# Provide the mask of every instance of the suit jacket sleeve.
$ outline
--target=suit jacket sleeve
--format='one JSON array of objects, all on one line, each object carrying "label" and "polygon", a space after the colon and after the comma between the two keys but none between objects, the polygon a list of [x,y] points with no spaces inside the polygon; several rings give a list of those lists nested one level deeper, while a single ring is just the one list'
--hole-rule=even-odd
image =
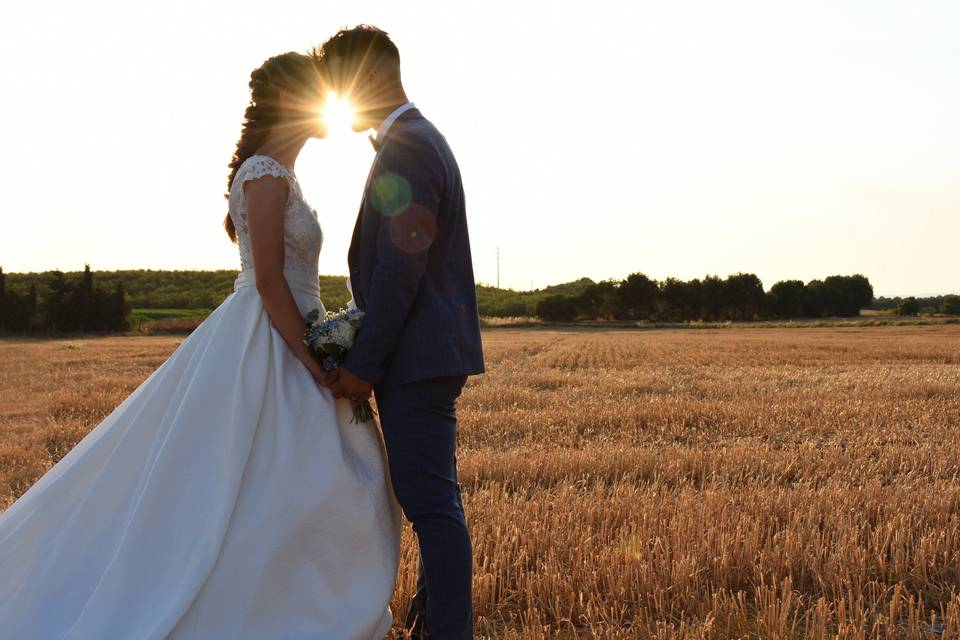
[{"label": "suit jacket sleeve", "polygon": [[347,370],[363,379],[375,384],[381,381],[417,295],[421,278],[427,266],[429,250],[436,235],[440,202],[444,187],[443,166],[437,151],[430,145],[413,144],[408,140],[399,140],[382,150],[380,169],[372,180],[368,194],[373,210],[364,214],[378,216],[376,240],[377,262],[372,272],[363,325],[344,365]]}]

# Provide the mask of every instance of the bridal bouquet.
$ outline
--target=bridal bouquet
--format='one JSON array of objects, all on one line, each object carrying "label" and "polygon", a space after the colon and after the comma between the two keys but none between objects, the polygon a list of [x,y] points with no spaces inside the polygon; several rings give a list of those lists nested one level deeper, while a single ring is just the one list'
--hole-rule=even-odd
[{"label": "bridal bouquet", "polygon": [[[357,333],[361,326],[364,313],[356,308],[333,312],[328,312],[322,319],[318,309],[314,309],[305,317],[306,325],[303,341],[321,366],[326,371],[332,371],[341,365],[354,344]],[[354,422],[361,423],[373,420],[374,413],[368,400],[354,408]]]}]

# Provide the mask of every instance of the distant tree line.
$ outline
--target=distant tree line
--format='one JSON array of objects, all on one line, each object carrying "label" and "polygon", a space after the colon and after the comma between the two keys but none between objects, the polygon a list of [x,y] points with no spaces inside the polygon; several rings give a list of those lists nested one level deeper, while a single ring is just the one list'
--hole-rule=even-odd
[{"label": "distant tree line", "polygon": [[[211,310],[220,305],[233,290],[238,271],[234,270],[140,270],[95,271],[97,284],[107,290],[115,290],[118,284],[122,284],[126,293],[127,304],[134,309],[196,309]],[[334,309],[344,306],[349,299],[349,293],[345,284],[346,278],[342,276],[319,276],[322,299],[327,307]],[[32,286],[38,288],[40,300],[44,298],[49,283],[55,272],[49,272],[8,274],[8,283],[27,291]],[[69,272],[63,275],[67,278],[80,277],[81,272]]]},{"label": "distant tree line", "polygon": [[[133,308],[147,308],[212,309],[219,305],[231,290],[238,271],[232,270],[198,271],[140,270],[97,271],[95,275],[98,286],[109,291],[114,291],[119,283],[125,288],[127,303]],[[45,272],[8,274],[8,282],[24,289],[34,286],[38,287],[41,300],[45,295],[48,284],[57,272]],[[62,275],[68,279],[81,277],[81,272],[68,272]]]},{"label": "distant tree line", "polygon": [[48,332],[53,333],[115,332],[127,329],[129,309],[123,284],[119,282],[110,290],[94,286],[94,277],[88,264],[80,277],[68,278],[63,272],[57,271],[48,272],[43,283],[43,296],[38,295],[39,283],[31,282],[25,287],[8,286],[7,277],[0,267],[0,333]]},{"label": "distant tree line", "polygon": [[960,295],[941,295],[939,296],[917,297],[878,297],[869,308],[874,310],[887,311],[894,311],[899,315],[909,316],[942,314],[947,315],[960,315]]},{"label": "distant tree line", "polygon": [[778,282],[767,292],[756,275],[747,273],[734,274],[724,279],[714,276],[686,281],[675,278],[657,281],[637,272],[622,281],[605,281],[588,285],[577,295],[548,295],[538,302],[535,314],[546,321],[565,322],[588,319],[679,322],[684,321],[738,321],[770,319],[836,317],[856,316],[873,301],[873,289],[868,279],[861,275],[833,276],[804,283],[798,279]]},{"label": "distant tree line", "polygon": [[[598,319],[639,321],[744,320],[858,315],[861,308],[896,311],[904,315],[931,313],[960,314],[960,299],[957,295],[926,298],[874,298],[869,281],[863,276],[836,276],[804,283],[798,280],[781,281],[765,291],[757,275],[740,273],[724,278],[713,276],[686,281],[675,278],[657,281],[642,274],[632,274],[627,279],[598,282],[586,278],[533,291],[517,291],[478,284],[476,293],[481,317],[539,316],[548,321],[594,320]],[[132,270],[90,272],[88,266],[85,271],[0,274],[0,331],[12,332],[93,331],[125,329],[126,315],[121,323],[119,297],[123,295],[123,309],[132,308],[136,317],[155,317],[167,310],[194,310],[204,314],[220,304],[232,292],[237,270],[198,271]],[[329,310],[345,306],[349,298],[344,276],[319,276],[322,301]]]}]

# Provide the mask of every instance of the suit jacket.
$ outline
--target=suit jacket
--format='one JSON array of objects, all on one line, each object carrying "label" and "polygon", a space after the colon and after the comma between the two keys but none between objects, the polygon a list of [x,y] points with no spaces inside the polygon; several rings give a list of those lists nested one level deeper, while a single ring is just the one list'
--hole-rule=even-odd
[{"label": "suit jacket", "polygon": [[348,259],[355,304],[366,313],[363,325],[343,365],[352,373],[377,385],[399,385],[442,376],[467,376],[485,371],[463,189],[459,169],[451,149],[439,131],[415,108],[403,113],[388,129],[372,166],[352,238]]}]

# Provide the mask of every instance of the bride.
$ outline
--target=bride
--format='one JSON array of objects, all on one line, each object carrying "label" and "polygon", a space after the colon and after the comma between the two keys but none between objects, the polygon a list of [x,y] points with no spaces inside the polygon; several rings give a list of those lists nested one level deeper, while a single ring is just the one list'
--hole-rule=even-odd
[{"label": "bride", "polygon": [[292,167],[306,140],[325,135],[314,114],[323,93],[314,57],[288,52],[268,60],[250,76],[251,100],[231,167],[227,232],[238,243],[242,270],[232,293],[179,347],[172,356],[0,517],[0,634],[3,638],[56,639],[360,639],[383,638],[392,623],[388,603],[394,586],[399,554],[399,513],[389,489],[382,442],[374,423],[351,424],[352,407],[318,384],[325,376],[301,341],[306,313],[321,306],[317,275],[322,236],[316,213],[305,202]]}]

